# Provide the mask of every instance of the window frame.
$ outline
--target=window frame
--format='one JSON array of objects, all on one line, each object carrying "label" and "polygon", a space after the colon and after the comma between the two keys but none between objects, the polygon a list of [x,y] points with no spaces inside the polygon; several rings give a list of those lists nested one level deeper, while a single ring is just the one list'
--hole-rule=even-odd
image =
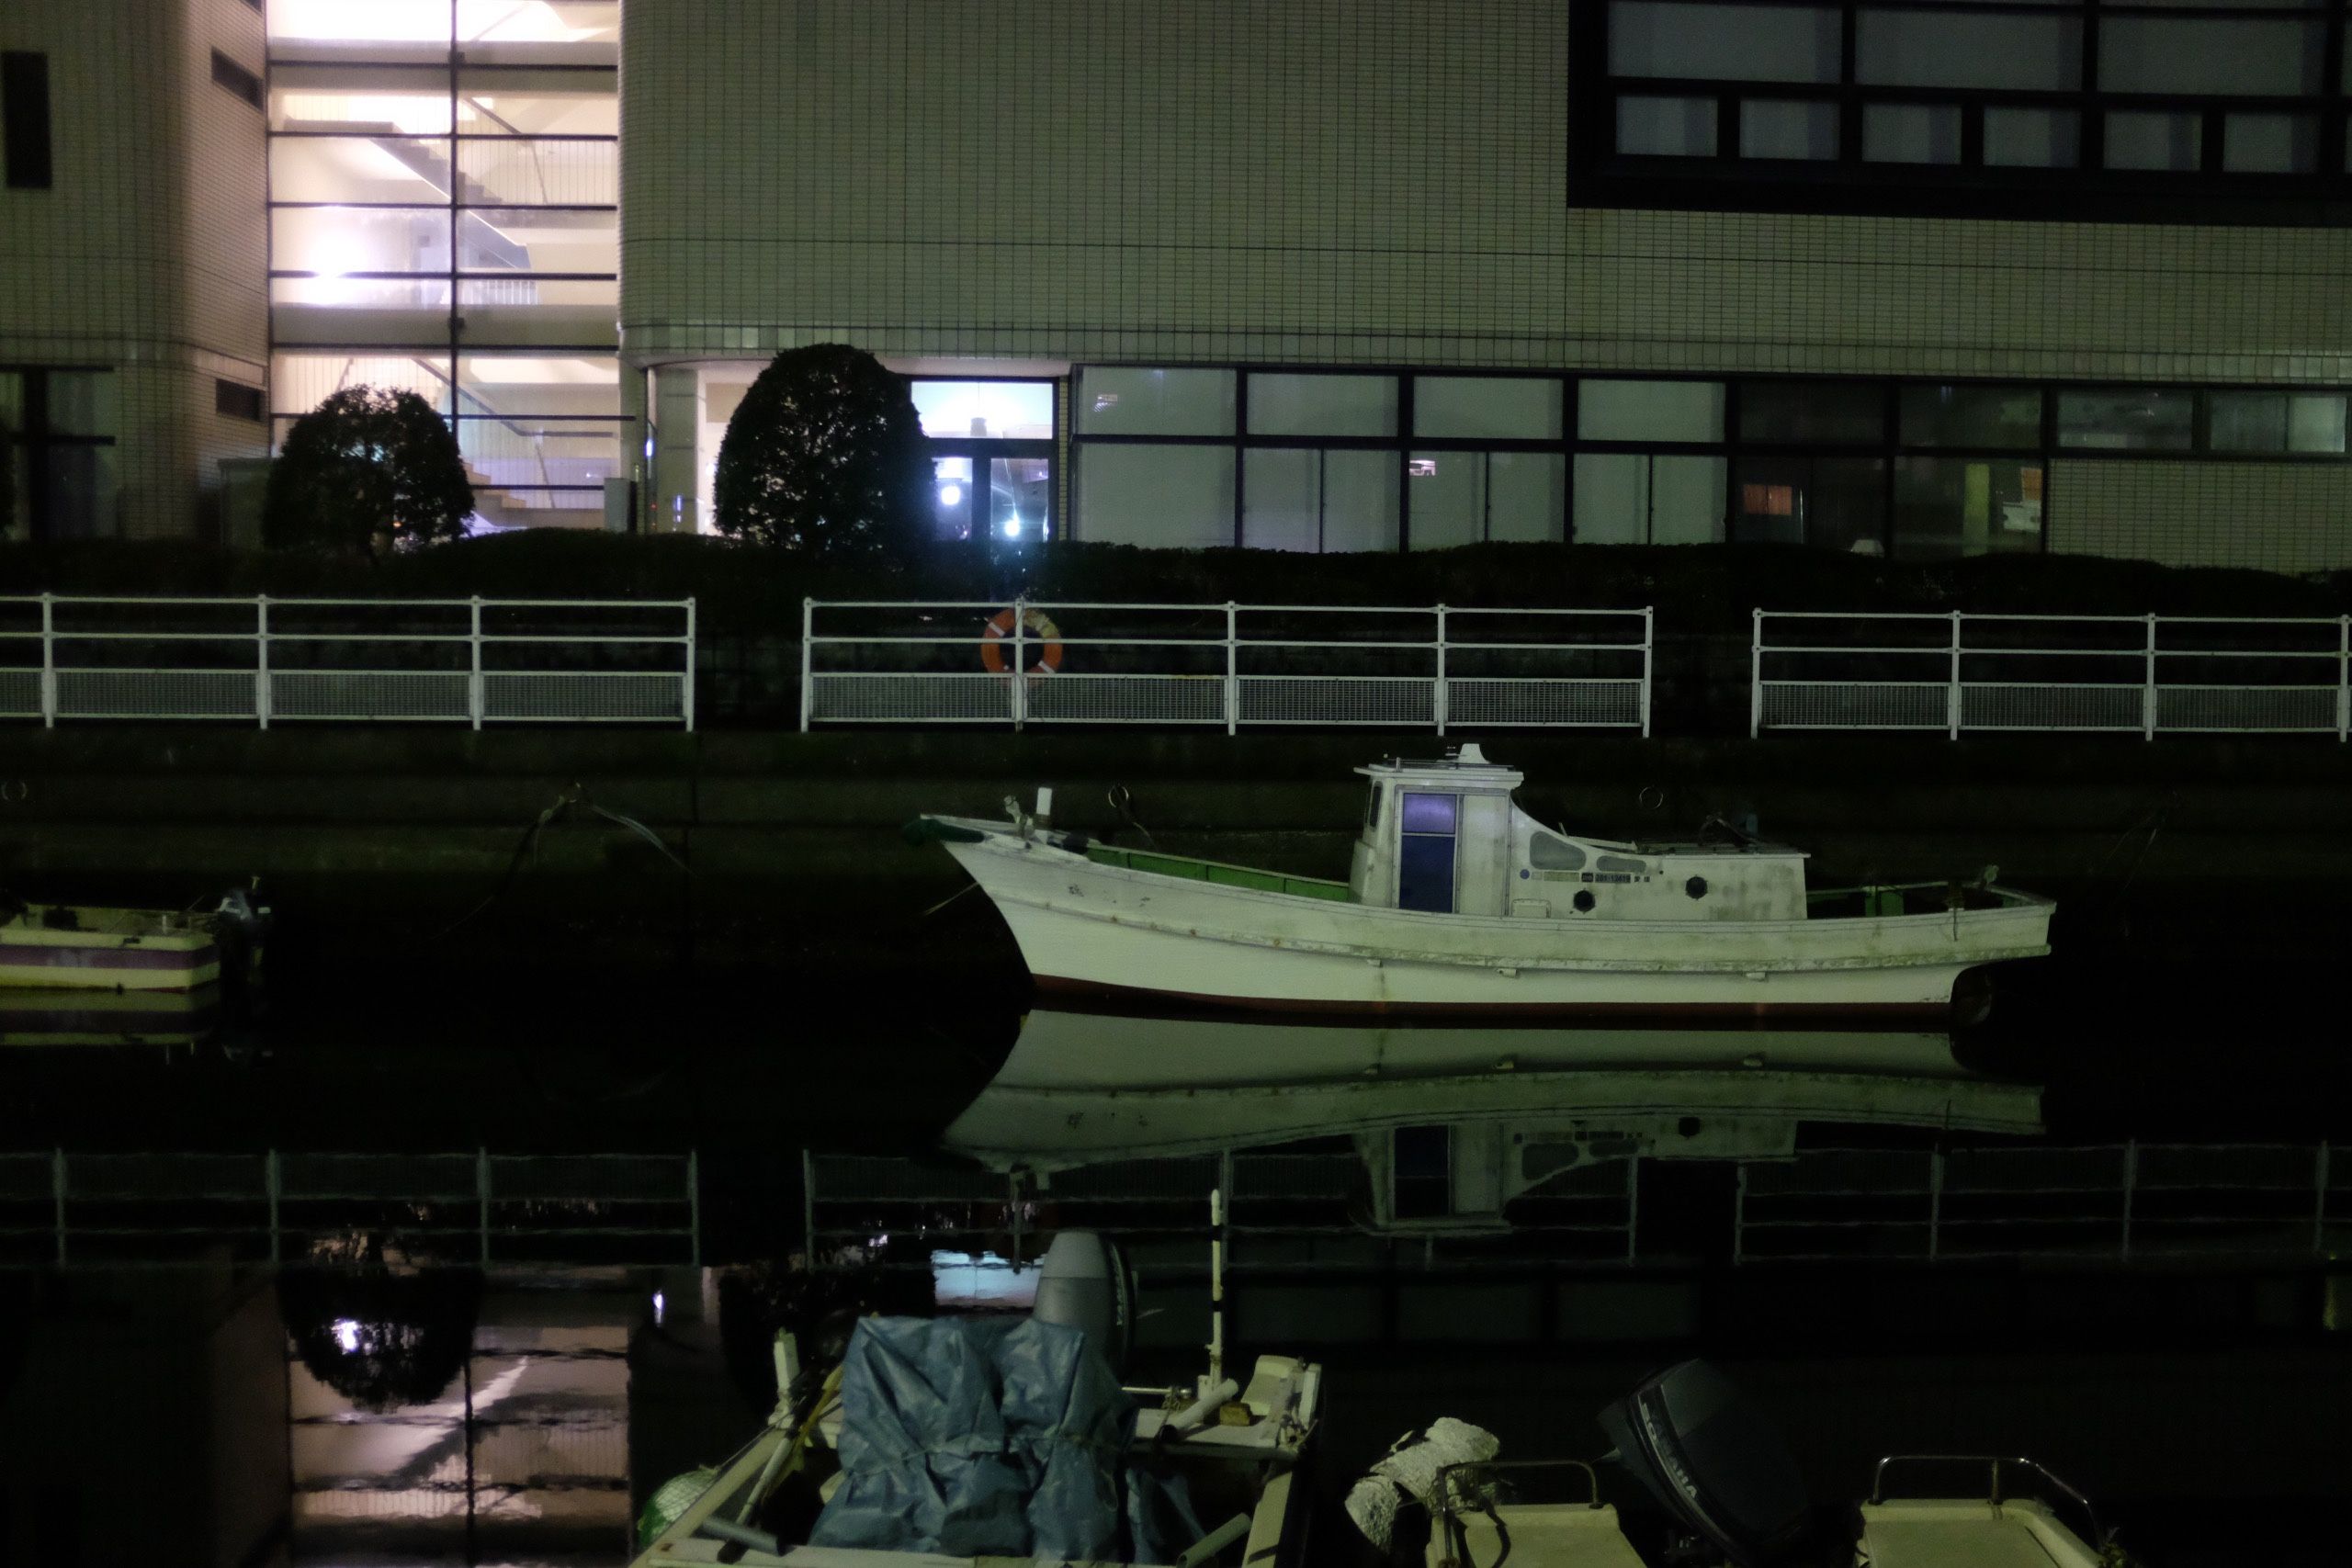
[{"label": "window frame", "polygon": [[[1574,207],[2312,226],[2352,225],[2352,170],[2347,170],[2346,0],[2209,9],[2139,0],[1975,0],[1958,14],[1979,19],[2062,16],[2078,24],[2075,79],[2064,88],[1899,85],[1860,80],[1859,30],[1863,13],[1944,11],[1932,0],[1756,0],[1837,13],[1840,36],[1835,82],[1611,75],[1610,0],[1570,7],[1567,205]],[[2317,91],[2292,94],[2120,91],[2099,85],[2100,28],[2144,20],[2191,21],[2222,17],[2243,21],[2297,20],[2318,28]],[[1710,98],[1716,104],[1713,155],[1687,157],[1617,152],[1617,100],[1626,96]],[[1742,107],[1752,99],[1832,104],[1840,127],[1834,158],[1814,161],[1740,157]],[[1862,122],[1868,107],[1904,105],[1957,107],[1961,116],[1959,160],[1951,164],[1868,163],[1862,156]],[[2104,159],[2105,116],[2116,112],[2186,113],[2197,117],[2198,167],[2187,172],[2110,169]],[[2045,108],[2074,116],[2074,163],[2061,167],[1986,162],[1985,115],[1989,109]],[[2225,164],[2225,125],[2233,115],[2284,115],[2306,121],[2315,157],[2307,172],[2231,171]]]}]

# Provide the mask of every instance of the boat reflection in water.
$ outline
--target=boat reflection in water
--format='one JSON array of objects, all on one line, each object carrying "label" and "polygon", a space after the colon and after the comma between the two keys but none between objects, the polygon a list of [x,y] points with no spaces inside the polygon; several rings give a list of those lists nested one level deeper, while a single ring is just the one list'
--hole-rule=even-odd
[{"label": "boat reflection in water", "polygon": [[221,987],[215,981],[182,990],[74,990],[59,988],[0,988],[0,1046],[130,1045],[188,1045],[210,1039],[221,1022]]},{"label": "boat reflection in water", "polygon": [[1975,1077],[1955,1059],[1950,1037],[1938,1032],[1425,1026],[1039,1010],[1031,1013],[1004,1066],[944,1134],[946,1147],[996,1168],[1047,1171],[1120,1158],[1171,1156],[1436,1123],[1453,1129],[1453,1143],[1543,1144],[1552,1170],[1606,1157],[1760,1158],[1792,1153],[1801,1122],[2023,1134],[2041,1132],[2039,1088]]}]

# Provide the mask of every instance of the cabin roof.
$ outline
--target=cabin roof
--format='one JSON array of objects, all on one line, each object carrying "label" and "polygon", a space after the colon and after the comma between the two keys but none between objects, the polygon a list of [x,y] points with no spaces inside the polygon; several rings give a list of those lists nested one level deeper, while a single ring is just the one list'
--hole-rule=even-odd
[{"label": "cabin roof", "polygon": [[1410,759],[1393,757],[1356,769],[1357,773],[1374,779],[1399,778],[1428,782],[1453,789],[1510,790],[1524,780],[1521,771],[1488,760],[1476,742],[1463,745],[1454,755],[1437,759]]}]

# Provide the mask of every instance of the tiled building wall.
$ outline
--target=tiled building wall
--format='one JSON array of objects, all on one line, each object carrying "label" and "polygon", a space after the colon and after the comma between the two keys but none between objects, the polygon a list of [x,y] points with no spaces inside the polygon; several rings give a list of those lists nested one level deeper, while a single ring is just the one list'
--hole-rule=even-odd
[{"label": "tiled building wall", "polygon": [[2289,572],[2340,570],[2352,563],[2352,468],[2334,464],[2146,461],[2062,462],[2052,464],[2049,548],[2053,552],[2143,557],[2173,564],[2245,567]]},{"label": "tiled building wall", "polygon": [[[940,0],[811,0],[786,8],[666,0],[626,14],[622,318],[628,355],[641,365],[842,338],[888,354],[1122,360],[1505,365],[1691,372],[1817,372],[2218,382],[2352,382],[2352,233],[2330,231],[1570,209],[1567,204],[1567,8],[1551,0],[1294,0],[1285,6],[1036,0],[969,7]],[[2106,464],[2095,479],[2053,484],[2052,546],[2188,559],[2203,550],[2102,499],[2161,484],[2180,464]],[[2235,502],[2215,514],[2284,558],[2352,566],[2352,534],[2329,512],[2261,520]],[[2296,470],[2281,503],[2318,506],[2345,482]],[[2235,464],[2196,488],[2228,492]]]},{"label": "tiled building wall", "polygon": [[215,374],[257,385],[267,356],[262,269],[261,117],[210,80],[213,47],[259,72],[259,17],[241,0],[14,0],[0,8],[0,49],[34,51],[48,56],[54,183],[49,190],[0,190],[0,364],[113,369],[119,412],[113,456],[118,484],[107,528],[130,537],[197,533],[219,457],[266,451],[266,431],[214,413]]}]

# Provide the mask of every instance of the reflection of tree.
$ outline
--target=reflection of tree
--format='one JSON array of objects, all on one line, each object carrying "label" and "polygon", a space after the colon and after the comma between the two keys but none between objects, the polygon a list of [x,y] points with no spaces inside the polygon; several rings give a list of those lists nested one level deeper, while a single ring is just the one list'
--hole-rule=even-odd
[{"label": "reflection of tree", "polygon": [[316,1378],[362,1407],[375,1411],[433,1401],[450,1384],[470,1355],[483,1287],[479,1271],[463,1269],[413,1269],[388,1262],[380,1238],[358,1238],[311,1258],[312,1267],[288,1269],[277,1276],[280,1310],[299,1356]]},{"label": "reflection of tree", "polygon": [[797,1258],[788,1262],[758,1262],[726,1270],[719,1280],[721,1345],[730,1377],[748,1404],[764,1413],[776,1398],[772,1346],[778,1329],[790,1329],[800,1342],[804,1362],[839,1360],[857,1315],[930,1315],[934,1292],[926,1253],[886,1260],[877,1249],[852,1248],[834,1258],[827,1269],[811,1271]]}]

